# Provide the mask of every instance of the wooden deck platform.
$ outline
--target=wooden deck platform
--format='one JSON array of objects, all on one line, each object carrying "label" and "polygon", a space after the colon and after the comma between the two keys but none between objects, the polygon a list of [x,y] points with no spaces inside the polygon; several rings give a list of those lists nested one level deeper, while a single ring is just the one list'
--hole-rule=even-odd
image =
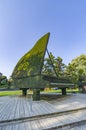
[{"label": "wooden deck platform", "polygon": [[86,99],[85,101],[86,95],[84,94],[85,95],[79,94],[80,95],[76,94],[77,95],[70,96],[67,98],[61,100],[57,100],[52,102],[40,101],[31,101],[30,99],[19,97],[0,97],[0,130],[42,130],[47,129],[45,130],[51,129],[66,130],[70,129],[71,130],[86,130]]},{"label": "wooden deck platform", "polygon": [[18,97],[1,97],[0,100],[0,122],[10,120],[25,118],[34,116],[41,115],[45,114],[52,113],[56,112],[56,108],[53,108],[55,107],[51,104],[45,101],[31,101],[30,99]]}]

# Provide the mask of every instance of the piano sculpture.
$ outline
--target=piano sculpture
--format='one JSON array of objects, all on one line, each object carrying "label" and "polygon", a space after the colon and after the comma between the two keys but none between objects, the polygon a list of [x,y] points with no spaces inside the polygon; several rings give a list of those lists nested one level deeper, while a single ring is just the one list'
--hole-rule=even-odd
[{"label": "piano sculpture", "polygon": [[[64,78],[60,79],[58,78],[58,74],[55,75],[57,76],[51,76],[44,74],[43,74],[42,70],[44,62],[44,58],[46,51],[48,54],[49,55],[47,48],[48,43],[49,39],[50,33],[48,33],[46,34],[37,41],[37,42],[32,49],[23,56],[18,62],[13,71],[12,76],[14,83],[14,87],[21,89],[23,93],[23,95],[26,95],[28,89],[32,89],[33,91],[33,100],[40,100],[40,90],[46,87],[57,87],[61,89],[62,90],[62,94],[66,95],[66,88],[73,86],[73,85],[69,79],[62,79]],[[53,64],[52,65],[54,68]]]}]

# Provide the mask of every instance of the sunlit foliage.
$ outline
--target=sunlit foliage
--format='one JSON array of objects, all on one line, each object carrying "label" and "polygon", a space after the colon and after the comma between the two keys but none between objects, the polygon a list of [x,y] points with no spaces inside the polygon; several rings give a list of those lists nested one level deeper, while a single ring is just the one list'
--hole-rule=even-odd
[{"label": "sunlit foliage", "polygon": [[[44,58],[48,42],[48,41],[50,34],[51,33],[47,33],[47,34],[43,36],[43,37],[38,40],[34,47],[21,58],[14,69],[13,74],[12,72],[12,77],[14,80],[16,86],[19,87],[23,87],[21,88],[25,87],[26,88],[39,86],[39,88],[41,84],[43,84],[43,80],[42,82],[41,81],[42,79],[40,75],[41,75],[41,71],[43,66]],[[39,85],[39,83],[40,81],[41,83]]]}]

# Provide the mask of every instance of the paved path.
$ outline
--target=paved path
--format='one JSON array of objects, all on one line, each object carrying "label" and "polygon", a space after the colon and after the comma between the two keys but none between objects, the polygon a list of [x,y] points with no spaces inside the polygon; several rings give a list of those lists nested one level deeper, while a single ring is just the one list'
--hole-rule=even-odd
[{"label": "paved path", "polygon": [[[59,100],[57,100],[52,102],[40,101],[31,101],[30,99],[18,97],[0,97],[0,130],[35,130],[50,129],[54,128],[64,130],[86,130],[85,127],[86,129],[85,123],[86,125],[86,99],[86,95],[84,94],[75,94]],[[67,113],[65,112],[68,111],[74,110],[77,109],[82,109],[74,112],[74,111]],[[84,121],[80,127],[76,126],[81,124],[78,122],[81,122]],[[37,119],[31,118],[34,117],[35,117],[36,115]],[[72,128],[75,122],[76,122],[75,126]],[[68,124],[73,124],[72,126]],[[61,111],[62,112],[64,113],[61,114]],[[57,114],[59,113],[62,115]],[[41,115],[45,115],[46,116],[43,116]]]}]

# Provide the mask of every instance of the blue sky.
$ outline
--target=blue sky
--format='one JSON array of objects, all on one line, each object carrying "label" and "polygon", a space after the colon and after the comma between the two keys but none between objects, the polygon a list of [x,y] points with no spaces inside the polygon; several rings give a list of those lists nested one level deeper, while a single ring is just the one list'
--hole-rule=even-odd
[{"label": "blue sky", "polygon": [[63,60],[64,63],[67,64],[73,59],[81,54],[86,54],[86,0],[0,0],[0,72],[1,72],[8,77],[11,76],[13,70],[15,66],[18,61],[24,54],[30,50],[39,38],[48,32],[50,32],[51,33],[49,41],[48,48],[49,52],[52,52],[55,57],[59,56],[64,59]]}]

